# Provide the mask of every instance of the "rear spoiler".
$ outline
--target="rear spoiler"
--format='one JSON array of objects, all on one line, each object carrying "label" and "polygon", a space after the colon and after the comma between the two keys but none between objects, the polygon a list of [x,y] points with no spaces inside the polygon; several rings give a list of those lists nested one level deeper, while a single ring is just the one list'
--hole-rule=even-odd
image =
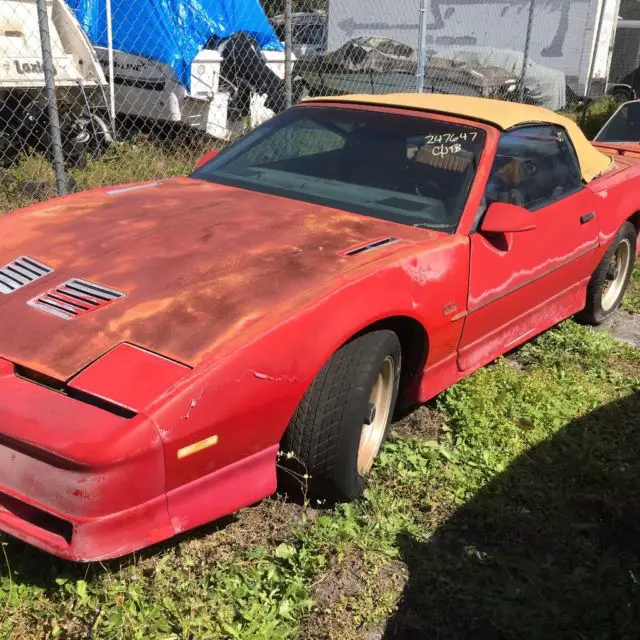
[{"label": "rear spoiler", "polygon": [[592,142],[593,146],[595,147],[603,153],[612,156],[620,156],[620,155],[631,158],[640,158],[640,143],[616,143]]}]

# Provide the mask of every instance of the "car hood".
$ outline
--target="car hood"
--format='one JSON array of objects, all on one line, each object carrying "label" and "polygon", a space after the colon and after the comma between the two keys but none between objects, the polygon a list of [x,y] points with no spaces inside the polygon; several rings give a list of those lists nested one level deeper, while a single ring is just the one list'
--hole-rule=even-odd
[{"label": "car hood", "polygon": [[[24,255],[55,269],[52,273],[10,294],[0,296],[0,357],[64,381],[121,342],[129,342],[192,366],[254,322],[278,311],[278,307],[299,295],[385,254],[378,250],[345,256],[345,250],[374,240],[419,231],[385,221],[311,204],[186,178],[177,178],[156,183],[87,192],[30,207],[0,218],[0,267]],[[68,320],[45,313],[27,304],[31,299],[72,278],[80,278],[127,294],[105,307]],[[442,235],[419,230],[425,240]],[[387,252],[402,244],[390,245]]]}]

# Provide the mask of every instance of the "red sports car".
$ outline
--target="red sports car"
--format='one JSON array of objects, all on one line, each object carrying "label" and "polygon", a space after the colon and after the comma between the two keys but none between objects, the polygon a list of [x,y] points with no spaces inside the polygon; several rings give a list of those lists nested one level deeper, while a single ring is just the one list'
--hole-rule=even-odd
[{"label": "red sports car", "polygon": [[0,224],[0,529],[52,553],[73,560],[96,560],[125,554],[254,503],[276,490],[276,453],[310,474],[310,492],[335,500],[359,497],[397,405],[425,401],[508,350],[573,314],[597,324],[617,308],[630,277],[640,225],[640,163],[597,151],[571,121],[541,108],[455,96],[408,95],[332,97],[307,101],[270,120],[221,153],[205,156],[192,176],[103,189],[62,198],[7,214]]}]

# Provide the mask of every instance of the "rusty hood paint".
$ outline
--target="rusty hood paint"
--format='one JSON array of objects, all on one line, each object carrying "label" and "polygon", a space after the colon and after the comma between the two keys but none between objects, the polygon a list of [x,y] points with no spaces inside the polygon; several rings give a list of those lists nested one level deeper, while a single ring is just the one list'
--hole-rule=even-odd
[{"label": "rusty hood paint", "polygon": [[[176,178],[140,189],[122,190],[115,188],[83,193],[16,211],[0,219],[0,266],[24,254],[55,268],[54,273],[10,295],[0,295],[0,357],[64,381],[123,341],[130,342],[194,367],[219,344],[294,297],[380,256],[378,250],[348,257],[341,254],[348,248],[391,235],[410,234],[415,230],[385,221],[310,204],[185,178]],[[72,320],[59,319],[28,306],[27,300],[75,276],[125,292],[127,298]],[[440,238],[440,233],[421,235],[421,239]]]}]

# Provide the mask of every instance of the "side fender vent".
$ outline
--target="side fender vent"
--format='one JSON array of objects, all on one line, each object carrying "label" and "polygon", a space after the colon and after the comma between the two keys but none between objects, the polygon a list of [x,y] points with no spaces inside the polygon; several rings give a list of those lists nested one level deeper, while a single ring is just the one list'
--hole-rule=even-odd
[{"label": "side fender vent", "polygon": [[8,295],[37,280],[53,272],[54,269],[41,263],[33,258],[22,256],[9,263],[0,269],[0,294]]},{"label": "side fender vent", "polygon": [[382,239],[371,242],[367,244],[358,246],[345,251],[343,255],[348,256],[352,256],[377,249],[386,246],[399,242],[399,239],[394,237],[388,237]]},{"label": "side fender vent", "polygon": [[73,319],[90,312],[97,310],[125,297],[124,293],[82,279],[72,279],[28,301],[28,305],[54,316],[67,320]]}]

